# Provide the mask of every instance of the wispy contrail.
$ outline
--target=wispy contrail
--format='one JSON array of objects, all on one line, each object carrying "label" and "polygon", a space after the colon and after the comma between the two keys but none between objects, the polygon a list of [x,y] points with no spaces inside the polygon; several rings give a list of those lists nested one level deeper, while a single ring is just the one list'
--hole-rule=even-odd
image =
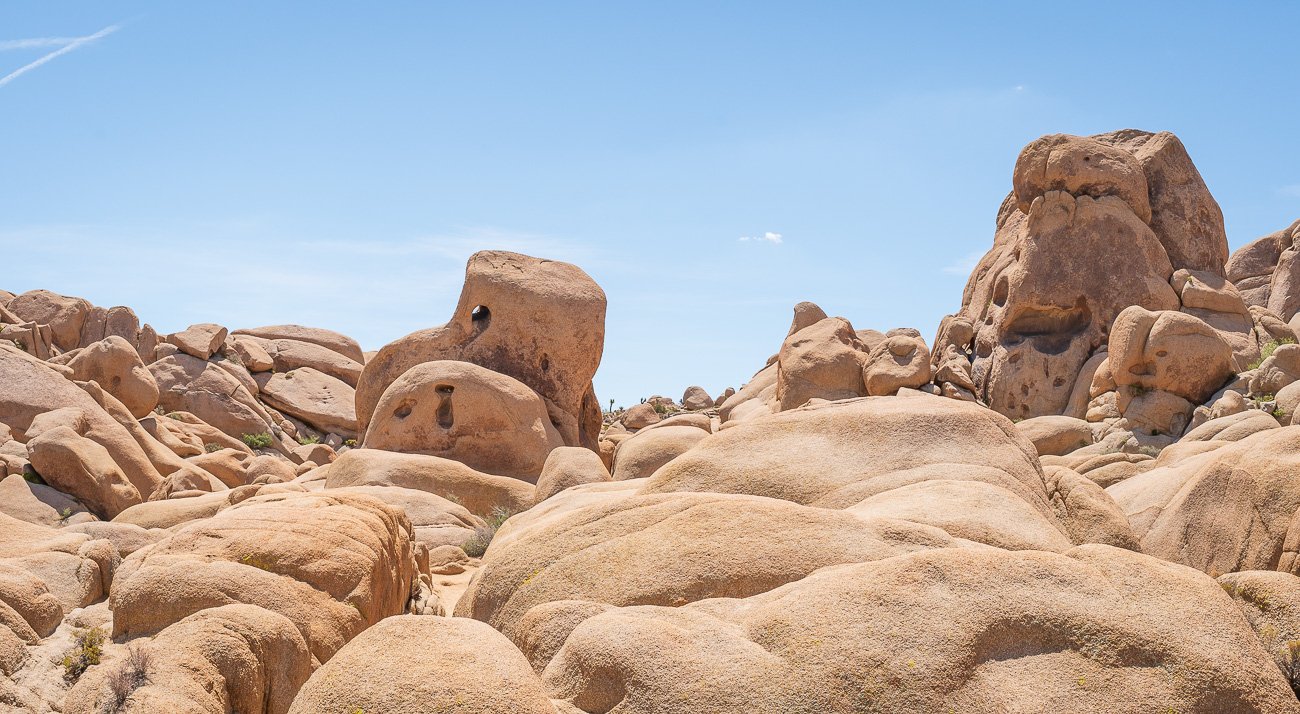
[{"label": "wispy contrail", "polygon": [[61,47],[75,41],[80,38],[74,37],[44,37],[40,38],[32,38],[4,41],[0,41],[0,51],[28,49],[40,47],[55,46]]},{"label": "wispy contrail", "polygon": [[[68,53],[82,46],[102,38],[118,30],[121,26],[116,24],[107,27],[91,35],[73,38],[68,38],[67,44],[0,78],[0,86],[3,86],[20,76],[52,60],[57,57]],[[19,43],[29,42],[42,43],[27,45],[28,47],[53,45],[58,38],[38,38],[34,40],[23,40],[9,41]],[[13,49],[11,46],[5,49]]]}]

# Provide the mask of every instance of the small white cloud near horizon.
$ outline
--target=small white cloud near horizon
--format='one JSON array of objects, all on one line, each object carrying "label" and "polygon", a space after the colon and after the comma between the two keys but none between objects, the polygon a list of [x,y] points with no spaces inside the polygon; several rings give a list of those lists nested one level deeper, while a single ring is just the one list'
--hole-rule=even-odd
[{"label": "small white cloud near horizon", "polygon": [[943,273],[962,276],[969,276],[978,264],[984,253],[982,252],[972,252],[952,264],[945,266],[940,269]]},{"label": "small white cloud near horizon", "polygon": [[4,86],[20,76],[62,55],[67,54],[79,48],[102,38],[120,29],[121,24],[115,24],[104,28],[97,32],[86,36],[70,38],[58,38],[54,37],[21,39],[0,42],[0,50],[7,50],[54,46],[62,45],[57,49],[19,68],[0,78],[0,87]]},{"label": "small white cloud near horizon", "polygon": [[1281,195],[1286,196],[1300,198],[1300,184],[1289,185],[1281,187],[1278,191]]},{"label": "small white cloud near horizon", "polygon": [[768,231],[759,236],[743,236],[739,238],[739,242],[765,242],[771,244],[781,244],[783,241],[783,234]]}]

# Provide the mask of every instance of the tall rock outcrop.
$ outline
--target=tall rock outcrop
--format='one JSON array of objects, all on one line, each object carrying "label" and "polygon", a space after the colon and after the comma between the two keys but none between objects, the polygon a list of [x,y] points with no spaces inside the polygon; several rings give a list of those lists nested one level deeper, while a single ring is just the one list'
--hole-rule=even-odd
[{"label": "tall rock outcrop", "polygon": [[591,381],[600,363],[604,342],[605,294],[590,276],[575,265],[502,251],[482,251],[470,257],[460,299],[450,321],[443,326],[415,332],[385,346],[366,364],[357,388],[356,411],[360,432],[365,433],[378,403],[390,385],[417,364],[439,360],[471,362],[522,382],[543,397],[551,421],[566,445],[597,448],[601,414]]},{"label": "tall rock outcrop", "polygon": [[[942,324],[933,353],[945,354],[949,343],[971,356],[971,376],[978,396],[998,412],[1017,418],[1067,413],[1081,380],[1091,380],[1091,374],[1082,374],[1085,363],[1106,344],[1112,324],[1121,311],[1135,305],[1151,311],[1179,310],[1185,306],[1176,288],[1186,287],[1186,277],[1175,281],[1175,272],[1221,279],[1228,250],[1221,212],[1179,140],[1171,134],[1126,130],[1089,137],[1048,135],[1028,144],[1014,165],[1013,191],[999,211],[993,248],[980,260],[964,291],[962,309]],[[1249,336],[1250,316],[1238,310],[1214,327]]]}]

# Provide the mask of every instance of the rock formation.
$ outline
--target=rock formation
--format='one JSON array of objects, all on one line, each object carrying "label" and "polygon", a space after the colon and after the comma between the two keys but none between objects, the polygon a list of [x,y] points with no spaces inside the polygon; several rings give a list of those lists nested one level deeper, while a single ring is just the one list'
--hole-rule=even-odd
[{"label": "rock formation", "polygon": [[774,355],[738,389],[692,386],[602,413],[592,385],[604,343],[605,293],[577,266],[499,251],[474,254],[450,322],[397,339],[375,353],[329,329],[286,324],[239,329],[204,322],[161,336],[127,309],[41,291],[0,297],[0,710],[36,713],[505,711],[556,714],[715,712],[1300,712],[1300,345],[1290,321],[1300,309],[1291,274],[1296,225],[1229,253],[1221,212],[1181,142],[1171,134],[1128,130],[1088,137],[1050,135],[1031,142],[1017,160],[991,248],[970,276],[959,312],[944,318],[931,345],[914,328],[869,329],[801,301]]}]

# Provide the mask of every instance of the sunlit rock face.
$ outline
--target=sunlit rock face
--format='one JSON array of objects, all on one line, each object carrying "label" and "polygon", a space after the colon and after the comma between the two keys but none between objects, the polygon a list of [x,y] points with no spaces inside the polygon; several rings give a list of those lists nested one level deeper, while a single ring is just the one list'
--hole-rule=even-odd
[{"label": "sunlit rock face", "polygon": [[[1064,412],[1084,362],[1107,341],[1109,329],[1119,312],[1134,304],[1149,310],[1179,310],[1181,303],[1170,282],[1175,270],[1188,269],[1223,275],[1227,249],[1221,212],[1179,141],[1171,134],[1128,130],[1090,137],[1048,135],[1028,144],[1017,160],[1013,175],[1014,189],[999,211],[993,248],[978,263],[964,291],[962,309],[941,327],[941,335],[971,335],[969,343],[957,345],[972,352],[972,376],[979,397],[995,410],[1017,419]],[[952,330],[951,325],[968,322],[974,330]]]},{"label": "sunlit rock face", "polygon": [[414,365],[437,360],[455,360],[473,363],[522,382],[543,397],[551,421],[566,445],[595,448],[600,426],[600,411],[591,382],[603,353],[606,304],[605,292],[578,266],[501,251],[482,251],[470,257],[459,302],[448,324],[410,334],[385,346],[365,367],[358,385],[356,403],[360,432],[364,432],[384,391]]}]

